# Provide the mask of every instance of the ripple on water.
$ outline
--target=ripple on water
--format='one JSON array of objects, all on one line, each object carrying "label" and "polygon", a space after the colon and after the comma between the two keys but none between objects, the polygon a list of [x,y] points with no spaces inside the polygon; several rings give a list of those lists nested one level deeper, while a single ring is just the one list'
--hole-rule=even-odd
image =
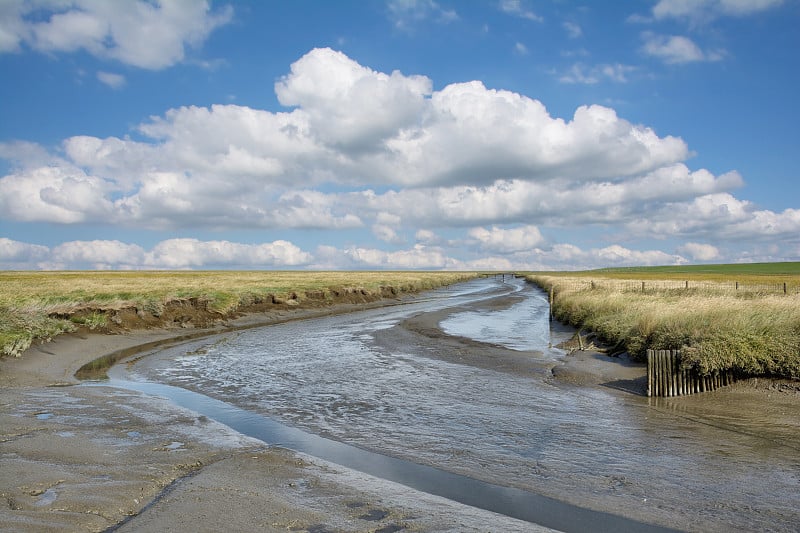
[{"label": "ripple on water", "polygon": [[[420,303],[244,331],[211,350],[197,350],[206,340],[166,349],[156,357],[146,358],[132,370],[143,378],[178,384],[312,432],[369,449],[493,482],[566,498],[583,505],[611,505],[630,512],[630,501],[647,502],[649,507],[635,510],[669,519],[675,515],[693,518],[698,529],[721,530],[732,524],[751,530],[765,526],[786,528],[800,517],[795,495],[800,493],[800,481],[796,475],[775,476],[774,472],[800,472],[800,456],[790,448],[774,446],[764,453],[762,439],[741,431],[741,426],[764,424],[761,420],[738,419],[736,428],[719,418],[708,424],[701,414],[696,416],[648,403],[647,399],[610,389],[557,387],[537,377],[521,377],[429,358],[417,352],[415,346],[398,346],[393,354],[371,349],[371,334],[416,313],[467,303],[498,291],[498,282],[483,280]],[[451,333],[521,349],[546,351],[551,342],[546,298],[523,286],[518,292],[523,299],[505,310],[456,313],[442,324]],[[755,503],[766,508],[750,513]]]}]

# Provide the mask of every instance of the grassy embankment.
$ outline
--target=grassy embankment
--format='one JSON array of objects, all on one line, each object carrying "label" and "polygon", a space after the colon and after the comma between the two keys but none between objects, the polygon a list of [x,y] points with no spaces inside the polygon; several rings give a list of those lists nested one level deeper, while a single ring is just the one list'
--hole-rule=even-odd
[{"label": "grassy embankment", "polygon": [[645,357],[647,349],[681,349],[685,365],[694,367],[702,374],[729,369],[750,376],[764,375],[800,379],[800,263],[771,263],[766,264],[607,269],[581,272],[531,274],[527,278],[554,294],[553,314],[558,320],[580,327],[591,329],[607,342],[641,359]]},{"label": "grassy embankment", "polygon": [[242,311],[312,306],[317,307],[339,302],[357,302],[431,289],[475,277],[477,273],[457,272],[306,272],[268,271],[112,272],[84,271],[78,272],[0,272],[0,356],[18,356],[34,342],[50,339],[61,333],[73,331],[79,327],[102,329],[110,325],[109,320],[119,321],[123,311],[129,316],[138,317],[142,326],[159,324],[158,318],[168,316],[167,311],[178,306],[189,307],[220,318],[230,317]]}]

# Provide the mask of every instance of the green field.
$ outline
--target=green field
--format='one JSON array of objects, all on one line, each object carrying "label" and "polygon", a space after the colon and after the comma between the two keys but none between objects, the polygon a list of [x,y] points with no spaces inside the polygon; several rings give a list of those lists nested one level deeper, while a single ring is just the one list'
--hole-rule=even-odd
[{"label": "green field", "polygon": [[702,374],[731,369],[743,376],[775,376],[800,380],[800,263],[740,264],[642,268],[619,268],[567,273],[529,274],[528,279],[554,294],[553,313],[557,320],[596,332],[603,340],[641,360],[649,349],[676,349],[682,351],[684,364],[693,367]]},{"label": "green field", "polygon": [[585,271],[581,274],[591,275],[595,273],[616,276],[635,276],[639,275],[648,276],[666,275],[672,276],[712,277],[725,279],[740,277],[748,278],[753,277],[800,277],[800,262],[779,262],[777,263],[750,263],[730,264],[641,267],[613,268]]},{"label": "green field", "polygon": [[255,303],[277,300],[301,306],[312,294],[316,305],[341,299],[342,295],[356,293],[373,299],[387,292],[381,288],[392,288],[389,294],[399,294],[426,290],[476,277],[478,273],[462,272],[380,272],[236,271],[96,271],[62,272],[0,271],[0,356],[18,356],[33,342],[50,339],[58,334],[74,330],[78,327],[103,328],[110,312],[132,308],[156,317],[169,303],[190,301],[198,302],[204,310],[226,316]]}]

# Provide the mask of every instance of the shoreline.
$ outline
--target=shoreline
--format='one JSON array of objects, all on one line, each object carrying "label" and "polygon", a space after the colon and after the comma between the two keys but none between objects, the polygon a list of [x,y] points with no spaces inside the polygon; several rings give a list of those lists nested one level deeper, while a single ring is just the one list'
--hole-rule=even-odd
[{"label": "shoreline", "polygon": [[[103,385],[78,386],[74,373],[87,362],[121,350],[141,351],[142,344],[179,342],[180,338],[218,334],[239,329],[396,304],[394,299],[362,304],[346,304],[329,308],[246,315],[213,328],[133,331],[115,335],[92,333],[59,337],[53,342],[31,347],[22,359],[0,359],[0,492],[5,504],[0,507],[0,529],[23,531],[103,530],[136,531],[161,531],[199,522],[212,529],[279,531],[484,531],[490,528],[508,531],[546,531],[540,526],[469,507],[288,450],[271,447],[163,400]],[[519,352],[446,334],[438,326],[443,316],[459,308],[413,316],[382,334],[427,336],[429,344],[440,346],[439,356],[461,364],[483,365],[498,371],[541,374],[566,387],[608,386],[636,394],[635,390],[616,385],[641,378],[644,366],[595,352],[572,351],[559,365],[520,361]],[[511,305],[514,295],[478,305]],[[769,389],[748,390],[763,399]],[[402,342],[402,336],[386,342]]]},{"label": "shoreline", "polygon": [[74,375],[82,366],[115,353],[137,353],[154,346],[231,331],[397,304],[397,298],[365,303],[345,303],[323,308],[247,314],[212,328],[137,330],[116,334],[84,332],[60,335],[50,342],[33,345],[19,358],[0,358],[0,498],[0,529],[19,531],[164,531],[195,523],[211,529],[286,531],[482,531],[487,523],[508,531],[545,531],[549,529],[450,501],[289,450],[272,447],[161,399],[104,385],[101,381],[84,386]]}]

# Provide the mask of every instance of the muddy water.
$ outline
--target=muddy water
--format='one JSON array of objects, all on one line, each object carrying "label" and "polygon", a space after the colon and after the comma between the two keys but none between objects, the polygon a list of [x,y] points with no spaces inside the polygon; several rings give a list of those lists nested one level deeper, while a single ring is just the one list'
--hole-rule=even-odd
[{"label": "muddy water", "polygon": [[[407,317],[449,308],[455,311],[442,322],[442,329],[451,334],[506,346],[518,357],[534,360],[546,369],[567,355],[549,347],[561,341],[550,332],[546,301],[539,292],[519,281],[486,279],[436,291],[415,302],[384,309],[273,326],[210,338],[166,349],[128,368],[125,379],[166,383],[189,389],[301,430],[359,448],[490,483],[653,524],[695,531],[763,530],[794,531],[800,522],[800,408],[795,397],[777,394],[766,403],[764,392],[739,387],[701,396],[656,401],[605,387],[577,387],[559,384],[546,374],[518,375],[431,357],[431,346],[389,335]],[[508,305],[488,305],[505,293]],[[462,349],[481,351],[472,344]],[[404,339],[393,344],[385,339]]]}]

